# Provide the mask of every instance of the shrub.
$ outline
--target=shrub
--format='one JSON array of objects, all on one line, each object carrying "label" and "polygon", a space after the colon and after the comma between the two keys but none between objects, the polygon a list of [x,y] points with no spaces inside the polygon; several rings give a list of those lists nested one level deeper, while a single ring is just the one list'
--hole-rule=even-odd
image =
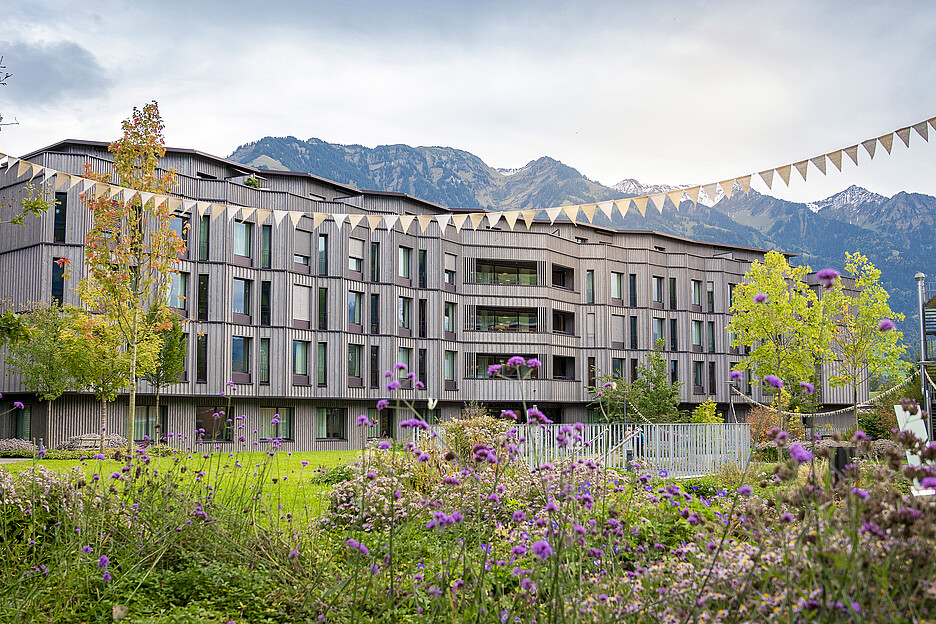
[{"label": "shrub", "polygon": [[[73,436],[67,439],[58,446],[56,450],[66,450],[68,451],[77,450],[81,443],[82,438],[97,437],[97,434],[85,434]],[[107,434],[104,440],[104,449],[123,448],[127,446],[127,439],[120,435],[116,434]]]},{"label": "shrub", "polygon": [[690,420],[693,423],[723,423],[724,419],[718,415],[716,403],[710,398],[698,405],[693,411]]},{"label": "shrub", "polygon": [[462,463],[467,463],[473,457],[475,445],[495,446],[512,425],[509,421],[485,415],[468,419],[461,419],[444,423],[444,442],[458,457]]},{"label": "shrub", "polygon": [[0,452],[17,451],[24,451],[33,452],[36,450],[36,446],[31,440],[15,439],[2,439],[0,442]]}]

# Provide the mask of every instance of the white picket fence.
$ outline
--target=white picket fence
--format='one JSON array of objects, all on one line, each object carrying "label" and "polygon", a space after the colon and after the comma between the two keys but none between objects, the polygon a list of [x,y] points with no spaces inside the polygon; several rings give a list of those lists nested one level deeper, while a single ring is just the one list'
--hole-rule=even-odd
[{"label": "white picket fence", "polygon": [[[742,469],[750,459],[751,449],[750,426],[745,423],[707,424],[681,423],[628,425],[620,424],[588,424],[580,434],[583,442],[560,446],[556,439],[562,425],[516,425],[519,439],[526,441],[519,445],[520,458],[532,467],[566,460],[587,459],[609,468],[626,470],[629,459],[638,463],[641,471],[657,473],[664,470],[670,477],[679,478],[694,477],[717,472],[723,465],[731,463]],[[445,425],[432,425],[429,431],[417,431],[416,445],[439,445],[445,448]]]}]

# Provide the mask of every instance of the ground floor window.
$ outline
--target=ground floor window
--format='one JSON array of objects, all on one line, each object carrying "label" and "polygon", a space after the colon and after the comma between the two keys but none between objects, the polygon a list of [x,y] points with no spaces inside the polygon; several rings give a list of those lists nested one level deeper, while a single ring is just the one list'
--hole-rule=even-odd
[{"label": "ground floor window", "polygon": [[144,441],[157,442],[166,438],[167,433],[168,405],[160,405],[158,412],[156,406],[143,406],[139,405],[135,407],[134,432],[135,441],[139,442]]},{"label": "ground floor window", "polygon": [[316,419],[316,439],[330,438],[347,439],[346,426],[346,408],[318,408]]},{"label": "ground floor window", "polygon": [[196,407],[196,425],[197,435],[204,440],[231,440],[231,428],[228,422],[228,418],[223,407]]},{"label": "ground floor window", "polygon": [[258,430],[261,439],[269,440],[275,438],[288,439],[292,439],[292,408],[286,407],[260,407],[260,419]]},{"label": "ground floor window", "polygon": [[25,440],[31,440],[31,405],[26,405],[21,409],[16,409],[13,413],[15,438]]}]

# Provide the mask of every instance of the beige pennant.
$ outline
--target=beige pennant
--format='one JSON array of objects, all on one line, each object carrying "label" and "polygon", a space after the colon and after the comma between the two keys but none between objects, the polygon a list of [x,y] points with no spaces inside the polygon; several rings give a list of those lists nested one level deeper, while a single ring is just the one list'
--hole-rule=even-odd
[{"label": "beige pennant", "polygon": [[526,210],[521,212],[523,219],[527,229],[530,230],[536,215],[537,211],[538,210],[532,209],[530,210]]},{"label": "beige pennant", "polygon": [[96,187],[98,183],[92,180],[85,178],[81,178],[81,187],[79,190],[80,193],[87,193],[92,190]]},{"label": "beige pennant", "polygon": [[934,118],[929,119],[927,123],[928,123],[933,130],[936,131],[936,117],[932,117]]},{"label": "beige pennant", "polygon": [[197,202],[189,200],[182,200],[182,208],[183,212],[190,212],[193,210],[197,210]]},{"label": "beige pennant", "polygon": [[[336,227],[340,230],[344,222],[348,215],[345,213],[340,213],[338,214],[332,214],[331,217],[335,221]],[[294,226],[298,221],[298,220],[294,222]],[[292,212],[290,216],[292,217]]]},{"label": "beige pennant", "polygon": [[842,171],[842,150],[836,150],[836,151],[826,154],[826,158],[830,160],[837,169],[838,171]]},{"label": "beige pennant", "polygon": [[[326,220],[329,215],[328,213],[320,212],[312,212],[313,226],[313,230],[318,229],[319,226]],[[274,219],[277,224],[281,221],[282,217],[281,215],[277,220],[277,215],[279,211],[274,211]]]},{"label": "beige pennant", "polygon": [[468,214],[459,214],[452,216],[452,222],[455,228],[456,228],[456,232],[460,232],[461,228],[463,227],[465,222],[469,216]]},{"label": "beige pennant", "polygon": [[847,148],[845,148],[842,150],[853,162],[857,167],[858,163],[858,150],[859,146],[857,144]]},{"label": "beige pennant", "polygon": [[107,184],[102,183],[97,183],[92,192],[95,199],[100,199],[107,193],[109,189]]},{"label": "beige pennant", "polygon": [[588,204],[580,206],[580,210],[585,216],[589,223],[593,223],[594,216],[597,208],[597,204]]},{"label": "beige pennant", "polygon": [[488,227],[492,228],[496,226],[502,216],[502,212],[491,212],[487,214]]},{"label": "beige pennant", "polygon": [[257,208],[254,213],[256,217],[256,224],[260,225],[264,224],[268,219],[272,213],[272,209],[263,209]]},{"label": "beige pennant", "polygon": [[561,213],[562,208],[559,207],[555,208],[546,209],[545,211],[550,220],[550,224],[552,225]]},{"label": "beige pennant", "polygon": [[746,195],[749,195],[751,183],[751,179],[752,175],[749,175],[737,178],[736,180]]},{"label": "beige pennant", "polygon": [[59,189],[68,182],[70,177],[69,174],[62,172],[58,172],[55,176],[54,188],[57,190]]},{"label": "beige pennant", "polygon": [[675,191],[668,192],[667,195],[678,212],[684,191],[680,189]]},{"label": "beige pennant", "polygon": [[666,200],[666,193],[658,193],[650,196],[651,201],[661,214]]},{"label": "beige pennant", "polygon": [[384,224],[387,230],[391,230],[393,229],[398,219],[398,215],[384,215]]},{"label": "beige pennant", "polygon": [[790,178],[792,169],[792,165],[786,165],[776,169],[776,171],[787,186],[789,186]]},{"label": "beige pennant", "polygon": [[209,204],[202,202],[196,202],[195,205],[196,210],[199,217],[203,217],[207,211]]},{"label": "beige pennant", "polygon": [[451,217],[451,214],[441,214],[436,216],[436,221],[440,228],[442,235],[444,235],[447,226]]},{"label": "beige pennant", "polygon": [[717,190],[717,183],[710,183],[712,184],[702,185],[702,189],[706,194],[714,205],[718,201]]},{"label": "beige pennant", "polygon": [[883,147],[884,147],[888,154],[890,154],[892,149],[894,133],[893,132],[880,136],[878,139]]},{"label": "beige pennant", "polygon": [[927,123],[928,122],[924,121],[919,123],[911,126],[924,141],[928,142],[928,128]]},{"label": "beige pennant", "polygon": [[154,204],[154,209],[159,209],[162,205],[167,203],[169,198],[163,195],[155,194],[153,198]]},{"label": "beige pennant", "polygon": [[576,222],[578,217],[579,207],[577,204],[572,206],[566,206],[561,209],[568,217],[568,218],[574,222]]},{"label": "beige pennant", "polygon": [[872,161],[875,154],[877,142],[877,139],[867,139],[869,140],[862,141],[861,144],[865,149]]},{"label": "beige pennant", "polygon": [[[348,221],[351,229],[356,228],[363,219],[365,215],[363,214],[348,214]],[[374,229],[372,226],[370,229]]]},{"label": "beige pennant", "polygon": [[153,199],[155,193],[145,192],[140,191],[140,196],[141,203],[144,207],[149,203],[149,201]]},{"label": "beige pennant", "polygon": [[768,170],[762,171],[758,174],[764,182],[767,185],[768,189],[772,189],[773,176],[775,171],[773,168]]},{"label": "beige pennant", "polygon": [[171,197],[167,200],[170,211],[174,212],[178,211],[184,214],[189,213],[194,205],[194,202],[187,202],[179,198],[173,198]]},{"label": "beige pennant", "polygon": [[31,167],[30,175],[29,180],[33,180],[36,176],[42,173],[43,169],[40,165],[34,163],[30,163]]},{"label": "beige pennant", "polygon": [[124,188],[121,192],[121,197],[123,202],[126,203],[130,202],[138,193],[135,189]]},{"label": "beige pennant", "polygon": [[418,224],[419,222],[421,232],[424,233],[426,229],[431,222],[434,215],[418,215],[417,218]]},{"label": "beige pennant", "polygon": [[[211,212],[211,221],[213,222],[225,212],[225,206],[221,204],[208,204]],[[233,215],[229,214],[229,218]]]},{"label": "beige pennant", "polygon": [[477,230],[480,226],[481,222],[482,222],[486,215],[485,213],[470,213],[469,217],[472,225],[472,229]]},{"label": "beige pennant", "polygon": [[288,215],[294,229],[297,227],[301,219],[304,214],[302,211],[288,211]]},{"label": "beige pennant", "polygon": [[822,155],[810,159],[810,162],[824,175],[826,175],[826,155]]},{"label": "beige pennant", "polygon": [[804,181],[806,181],[807,175],[807,171],[809,160],[800,161],[794,164],[794,166],[799,173],[802,177]]},{"label": "beige pennant", "polygon": [[253,207],[242,207],[240,210],[240,217],[242,220],[246,220],[250,218],[254,213],[256,209]]},{"label": "beige pennant", "polygon": [[625,217],[630,207],[631,199],[625,199],[621,200],[616,200],[615,204],[618,210],[622,217]]},{"label": "beige pennant", "polygon": [[24,160],[20,160],[17,169],[17,177],[22,176],[29,170],[31,166],[30,162]]},{"label": "beige pennant", "polygon": [[513,230],[516,222],[520,215],[520,211],[508,211],[504,213],[504,219],[511,231]]},{"label": "beige pennant", "polygon": [[647,196],[639,196],[641,197],[632,198],[631,202],[632,201],[637,209],[640,213],[643,218],[646,214],[647,204],[649,197]]},{"label": "beige pennant", "polygon": [[909,144],[910,138],[911,127],[908,127],[897,130],[895,133],[901,140],[905,145],[905,146],[909,148]]},{"label": "beige pennant", "polygon": [[609,219],[613,217],[612,216],[614,205],[614,201],[606,201],[597,204],[599,210],[601,210]]},{"label": "beige pennant", "polygon": [[694,186],[684,190],[692,202],[694,206],[698,204],[698,200],[701,189],[701,186]]},{"label": "beige pennant", "polygon": [[[368,226],[372,231],[378,228],[382,220],[382,215],[367,215]],[[356,216],[361,216],[359,215],[353,215]]]},{"label": "beige pennant", "polygon": [[400,215],[399,220],[402,230],[404,234],[408,232],[410,226],[415,218],[415,215]]},{"label": "beige pennant", "polygon": [[70,190],[74,188],[80,184],[84,179],[79,176],[73,175],[69,178],[69,183],[66,190]]},{"label": "beige pennant", "polygon": [[719,182],[719,185],[725,194],[726,199],[730,199],[733,191],[735,180],[731,179],[732,180],[726,180]]},{"label": "beige pennant", "polygon": [[7,166],[7,174],[11,173],[14,167],[17,167],[17,177],[22,174],[19,173],[19,169],[22,165],[23,161],[19,159],[9,156]]}]

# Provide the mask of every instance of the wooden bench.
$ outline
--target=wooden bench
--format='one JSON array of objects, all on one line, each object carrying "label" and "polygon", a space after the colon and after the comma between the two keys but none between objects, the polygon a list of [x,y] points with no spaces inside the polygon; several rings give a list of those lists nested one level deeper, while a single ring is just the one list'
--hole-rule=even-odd
[{"label": "wooden bench", "polygon": [[102,437],[97,435],[86,435],[77,437],[77,445],[76,450],[96,450],[101,448]]}]

